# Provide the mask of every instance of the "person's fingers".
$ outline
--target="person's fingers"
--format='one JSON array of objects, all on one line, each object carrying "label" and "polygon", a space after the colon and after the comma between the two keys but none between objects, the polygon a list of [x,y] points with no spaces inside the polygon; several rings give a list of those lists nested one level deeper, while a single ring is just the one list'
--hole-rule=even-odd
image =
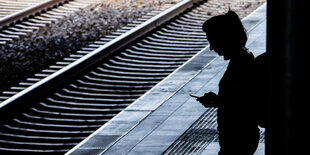
[{"label": "person's fingers", "polygon": [[197,98],[197,100],[198,102],[202,103],[202,102],[201,98]]}]

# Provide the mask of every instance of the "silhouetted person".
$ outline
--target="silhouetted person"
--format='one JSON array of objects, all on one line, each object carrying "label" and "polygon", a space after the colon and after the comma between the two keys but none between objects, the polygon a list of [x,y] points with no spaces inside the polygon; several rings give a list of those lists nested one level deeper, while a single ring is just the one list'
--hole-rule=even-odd
[{"label": "silhouetted person", "polygon": [[206,107],[218,107],[217,116],[220,150],[218,155],[250,155],[254,154],[257,148],[259,140],[259,131],[255,115],[255,107],[251,102],[252,98],[250,98],[253,81],[250,75],[254,60],[254,56],[245,47],[247,40],[247,36],[244,28],[237,14],[230,9],[226,14],[212,17],[203,23],[203,31],[205,32],[210,45],[210,50],[214,50],[219,56],[224,56],[224,60],[230,60],[226,71],[219,83],[219,90],[218,94],[211,92],[206,93],[205,95],[196,99]]}]

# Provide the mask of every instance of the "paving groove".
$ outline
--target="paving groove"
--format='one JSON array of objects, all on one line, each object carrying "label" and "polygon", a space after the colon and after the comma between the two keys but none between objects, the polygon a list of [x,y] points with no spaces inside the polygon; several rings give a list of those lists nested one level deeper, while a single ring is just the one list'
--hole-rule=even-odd
[{"label": "paving groove", "polygon": [[[118,51],[112,56],[102,61],[84,74],[64,84],[63,87],[51,93],[46,97],[37,102],[33,103],[14,118],[0,125],[0,153],[14,153],[29,152],[33,153],[48,152],[58,153],[62,154],[69,150],[116,115],[125,108],[194,55],[207,45],[205,35],[201,30],[201,24],[208,18],[208,9],[212,10],[212,6],[216,9],[217,7],[210,1],[197,3],[192,8],[188,9],[168,22],[149,33],[138,39],[133,43]],[[105,37],[72,55],[68,58],[51,66],[34,77],[28,79],[10,90],[5,92],[9,96],[21,90],[69,64],[101,46],[125,32],[131,29],[138,24],[143,22],[147,15],[135,23],[123,28],[115,33]],[[2,99],[6,99],[5,95]]]}]

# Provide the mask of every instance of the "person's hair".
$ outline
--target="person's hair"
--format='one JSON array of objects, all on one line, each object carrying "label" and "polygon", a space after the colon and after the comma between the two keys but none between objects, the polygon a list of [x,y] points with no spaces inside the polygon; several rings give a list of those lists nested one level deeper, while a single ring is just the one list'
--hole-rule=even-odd
[{"label": "person's hair", "polygon": [[247,41],[247,35],[242,23],[237,14],[233,11],[229,10],[226,14],[222,15],[215,16],[205,21],[202,27],[203,31],[206,32],[207,36],[210,37],[214,38],[218,41],[226,42],[230,45],[239,46],[244,47]]}]

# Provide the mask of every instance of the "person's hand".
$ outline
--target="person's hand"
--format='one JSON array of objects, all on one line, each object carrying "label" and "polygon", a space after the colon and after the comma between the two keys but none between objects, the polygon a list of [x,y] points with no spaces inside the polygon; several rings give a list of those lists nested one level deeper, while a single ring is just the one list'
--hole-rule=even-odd
[{"label": "person's hand", "polygon": [[197,98],[196,100],[201,103],[204,107],[217,107],[216,102],[217,96],[216,94],[212,92],[207,92],[209,93],[205,93],[204,96]]}]

